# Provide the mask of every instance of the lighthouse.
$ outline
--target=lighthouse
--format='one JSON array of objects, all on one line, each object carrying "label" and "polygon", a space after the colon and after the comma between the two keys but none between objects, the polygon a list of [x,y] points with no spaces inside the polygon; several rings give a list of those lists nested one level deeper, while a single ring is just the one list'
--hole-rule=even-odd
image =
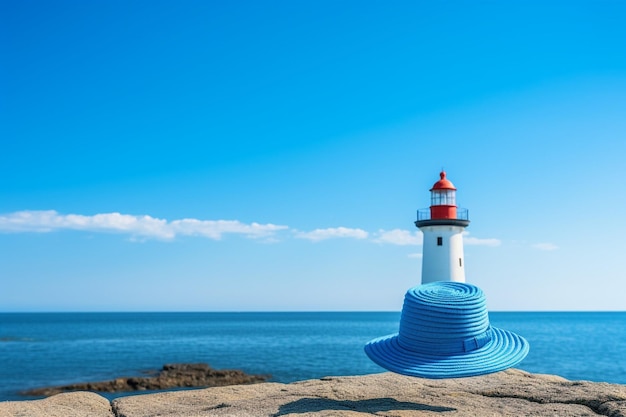
[{"label": "lighthouse", "polygon": [[431,194],[431,204],[429,208],[418,210],[415,224],[423,233],[422,276],[422,284],[438,281],[446,281],[465,282],[463,247],[463,231],[470,223],[467,210],[456,206],[456,189],[450,180],[446,179],[446,174],[443,170],[440,174],[440,180],[436,182],[430,190]]}]

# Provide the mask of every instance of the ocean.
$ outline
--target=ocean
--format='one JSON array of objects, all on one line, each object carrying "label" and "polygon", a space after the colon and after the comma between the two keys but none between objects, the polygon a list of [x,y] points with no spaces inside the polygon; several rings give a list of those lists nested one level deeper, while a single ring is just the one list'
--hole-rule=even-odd
[{"label": "ocean", "polygon": [[[146,371],[159,369],[166,363],[190,363],[205,362],[216,368],[240,369],[248,373],[271,374],[271,381],[286,382],[331,376],[358,375],[385,371],[367,359],[363,351],[364,343],[376,337],[397,332],[400,312],[280,312],[276,313],[0,313],[0,401],[33,399],[19,395],[21,391],[33,388],[82,382],[107,380],[122,376],[140,375]],[[626,312],[608,313],[588,313],[492,312],[489,317],[492,325],[514,331],[525,337],[530,343],[530,354],[517,368],[532,372],[555,374],[574,380],[599,381],[626,384]]]}]

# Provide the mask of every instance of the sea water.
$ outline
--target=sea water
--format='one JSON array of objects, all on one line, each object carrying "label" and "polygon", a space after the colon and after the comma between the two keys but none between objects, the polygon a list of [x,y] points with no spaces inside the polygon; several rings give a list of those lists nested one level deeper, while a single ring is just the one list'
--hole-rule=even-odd
[{"label": "sea water", "polygon": [[[373,338],[397,332],[400,312],[282,312],[274,313],[0,313],[0,400],[32,399],[20,395],[20,390],[82,382],[107,380],[122,376],[137,376],[146,371],[160,369],[165,363],[188,363],[205,362],[216,368],[240,369],[248,373],[270,374],[273,381],[286,382],[330,376],[358,375],[385,371],[368,359],[363,351],[364,344]],[[599,381],[626,384],[626,313],[492,313],[490,317],[492,325],[513,331],[527,338],[531,347],[529,356],[517,367],[531,372],[557,374],[569,379]]]}]

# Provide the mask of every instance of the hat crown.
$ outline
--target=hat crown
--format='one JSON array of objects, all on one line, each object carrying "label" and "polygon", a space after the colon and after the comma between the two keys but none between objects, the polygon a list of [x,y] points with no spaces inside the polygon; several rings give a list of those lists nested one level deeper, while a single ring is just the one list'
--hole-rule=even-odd
[{"label": "hat crown", "polygon": [[434,282],[409,289],[406,294],[401,316],[398,338],[399,345],[408,350],[418,353],[426,353],[438,355],[449,355],[460,354],[478,349],[491,341],[491,331],[484,293],[477,287],[470,284],[455,282]]}]

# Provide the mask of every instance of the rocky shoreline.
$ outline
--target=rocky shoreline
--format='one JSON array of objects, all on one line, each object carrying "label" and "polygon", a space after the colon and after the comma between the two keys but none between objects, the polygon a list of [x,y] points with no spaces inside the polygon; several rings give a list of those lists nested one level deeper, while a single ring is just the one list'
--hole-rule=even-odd
[{"label": "rocky shoreline", "polygon": [[21,395],[32,396],[49,396],[65,392],[78,391],[113,392],[124,392],[165,390],[175,388],[210,387],[257,383],[266,381],[271,376],[267,375],[251,375],[239,370],[217,370],[204,363],[184,364],[165,364],[156,376],[142,377],[123,377],[108,381],[80,383],[62,386],[38,388],[22,392]]},{"label": "rocky shoreline", "polygon": [[0,402],[0,417],[34,417],[42,416],[77,417],[174,417],[227,416],[238,417],[323,416],[344,417],[367,416],[407,417],[440,415],[445,416],[597,416],[626,417],[626,385],[567,380],[558,376],[534,374],[511,369],[494,374],[468,378],[432,380],[408,377],[390,373],[345,377],[331,377],[285,384],[268,382],[249,385],[236,385],[122,397],[111,401],[95,393],[85,392],[66,393],[35,401]]}]

